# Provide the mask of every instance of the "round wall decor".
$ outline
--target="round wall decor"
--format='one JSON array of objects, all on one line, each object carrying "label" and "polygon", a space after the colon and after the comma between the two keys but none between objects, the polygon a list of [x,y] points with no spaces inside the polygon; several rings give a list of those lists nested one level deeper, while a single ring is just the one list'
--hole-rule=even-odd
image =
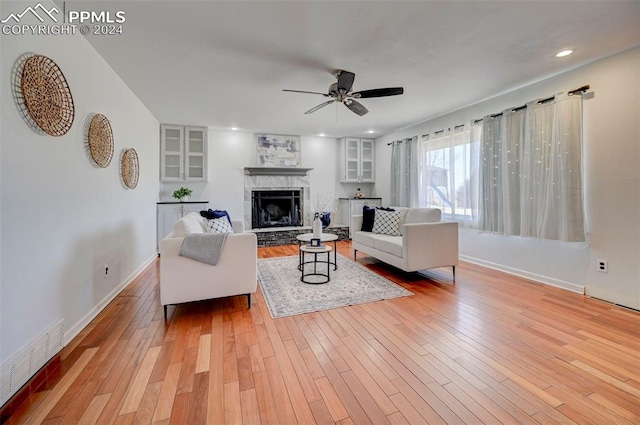
[{"label": "round wall decor", "polygon": [[121,177],[124,184],[127,188],[133,189],[137,186],[139,177],[139,165],[137,152],[132,148],[125,150],[122,156],[120,165]]},{"label": "round wall decor", "polygon": [[95,114],[91,120],[88,131],[88,147],[92,158],[99,167],[106,168],[110,163],[112,159],[114,151],[114,145],[112,129],[109,121],[106,116],[99,114]]},{"label": "round wall decor", "polygon": [[74,121],[74,104],[69,86],[62,72],[55,62],[46,56],[35,55],[27,59],[22,70],[21,83],[22,96],[26,107],[30,116],[43,131],[52,136],[61,136],[67,133]]}]

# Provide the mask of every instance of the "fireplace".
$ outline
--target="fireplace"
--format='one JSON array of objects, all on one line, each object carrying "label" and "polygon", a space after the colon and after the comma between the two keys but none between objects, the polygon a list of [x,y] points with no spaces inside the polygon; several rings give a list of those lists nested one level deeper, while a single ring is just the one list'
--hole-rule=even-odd
[{"label": "fireplace", "polygon": [[303,221],[301,195],[301,190],[253,190],[251,193],[251,212],[252,228],[263,228],[293,226],[303,226]]},{"label": "fireplace", "polygon": [[[310,177],[308,173],[311,169],[307,168],[287,167],[283,168],[267,167],[245,167],[244,196],[244,223],[246,229],[265,227],[265,224],[259,226],[260,217],[259,212],[255,207],[254,192],[287,192],[289,196],[294,196],[294,206],[292,209],[290,200],[288,208],[292,211],[291,222],[297,222],[296,226],[311,226],[310,219],[307,209],[311,205],[310,198]],[[286,226],[293,226],[293,224],[277,224],[275,228]],[[266,200],[260,200],[262,204]],[[268,227],[274,227],[270,223]],[[282,216],[281,218],[276,221],[282,221]],[[284,221],[289,221],[287,217]],[[296,193],[291,194],[292,190]],[[295,197],[297,192],[297,200]],[[295,216],[297,213],[297,221]]]}]

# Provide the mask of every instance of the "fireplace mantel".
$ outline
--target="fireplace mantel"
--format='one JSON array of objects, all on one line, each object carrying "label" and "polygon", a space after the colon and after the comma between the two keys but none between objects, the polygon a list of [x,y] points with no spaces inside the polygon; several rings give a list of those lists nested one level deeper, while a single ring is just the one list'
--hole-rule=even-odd
[{"label": "fireplace mantel", "polygon": [[246,175],[259,176],[306,176],[308,172],[313,168],[286,167],[245,167],[244,170]]}]

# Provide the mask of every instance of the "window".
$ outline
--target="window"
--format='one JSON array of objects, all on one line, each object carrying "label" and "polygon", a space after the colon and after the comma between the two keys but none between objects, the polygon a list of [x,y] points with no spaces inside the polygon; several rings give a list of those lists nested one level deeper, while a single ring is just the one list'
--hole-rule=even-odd
[{"label": "window", "polygon": [[[457,221],[466,226],[493,233],[569,242],[584,242],[586,237],[584,218],[582,176],[582,100],[580,96],[558,94],[552,98],[541,101],[534,101],[522,107],[507,109],[501,113],[485,117],[480,125],[462,126],[461,130],[438,131],[434,136],[423,136],[416,152],[408,149],[404,167],[392,166],[392,182],[401,183],[396,191],[411,201],[417,192],[417,204],[421,207],[440,208],[444,219]],[[413,160],[414,154],[418,157],[414,173]]]},{"label": "window", "polygon": [[431,137],[424,137],[420,144],[419,155],[418,175],[419,183],[419,206],[424,207],[437,208],[441,209],[444,219],[455,220],[467,225],[471,225],[477,217],[478,175],[479,153],[479,127],[474,125],[472,129],[443,132]]}]

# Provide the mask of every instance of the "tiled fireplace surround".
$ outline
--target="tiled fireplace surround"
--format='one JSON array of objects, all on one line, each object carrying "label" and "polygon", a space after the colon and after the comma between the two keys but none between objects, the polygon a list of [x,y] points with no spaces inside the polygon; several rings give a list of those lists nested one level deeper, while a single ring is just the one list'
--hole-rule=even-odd
[{"label": "tiled fireplace surround", "polygon": [[[244,219],[245,229],[252,230],[252,190],[301,190],[301,206],[303,221],[303,227],[270,228],[256,231],[259,247],[285,245],[298,243],[296,236],[300,234],[310,232],[312,221],[310,195],[310,179],[308,175],[256,175],[246,174],[244,190]],[[336,234],[339,240],[349,240],[349,227],[344,225],[332,225],[325,232]]]}]

